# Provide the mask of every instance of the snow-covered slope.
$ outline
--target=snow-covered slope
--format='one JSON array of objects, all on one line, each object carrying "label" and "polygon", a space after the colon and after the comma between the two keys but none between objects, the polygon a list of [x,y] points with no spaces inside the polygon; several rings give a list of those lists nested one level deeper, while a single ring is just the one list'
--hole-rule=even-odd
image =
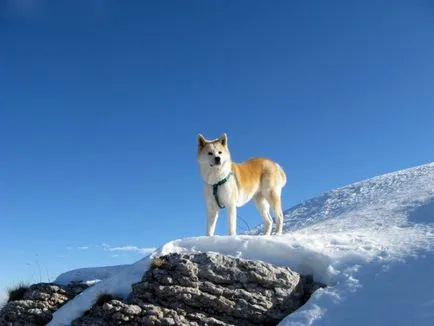
[{"label": "snow-covered slope", "polygon": [[259,259],[272,263],[288,266],[301,273],[312,273],[317,280],[328,284],[328,288],[318,290],[304,306],[281,322],[281,325],[421,325],[434,325],[434,252],[434,163],[388,174],[328,192],[294,207],[286,212],[285,234],[281,236],[260,236],[261,225],[247,235],[186,238],[167,243],[150,255],[131,265],[115,267],[105,270],[100,268],[72,271],[58,277],[58,281],[64,283],[74,280],[86,280],[97,279],[101,281],[68,303],[55,313],[51,325],[67,325],[87,309],[94,301],[96,296],[103,291],[110,291],[125,296],[129,293],[131,284],[139,280],[155,255],[185,251],[212,251],[250,259]]}]

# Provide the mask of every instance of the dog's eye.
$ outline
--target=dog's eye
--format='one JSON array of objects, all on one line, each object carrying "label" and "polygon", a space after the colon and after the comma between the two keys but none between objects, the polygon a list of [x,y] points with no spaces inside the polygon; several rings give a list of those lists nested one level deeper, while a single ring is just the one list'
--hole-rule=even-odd
[{"label": "dog's eye", "polygon": [[217,153],[222,154],[222,152],[220,151]]},{"label": "dog's eye", "polygon": [[208,152],[208,155],[212,155],[212,152]]}]

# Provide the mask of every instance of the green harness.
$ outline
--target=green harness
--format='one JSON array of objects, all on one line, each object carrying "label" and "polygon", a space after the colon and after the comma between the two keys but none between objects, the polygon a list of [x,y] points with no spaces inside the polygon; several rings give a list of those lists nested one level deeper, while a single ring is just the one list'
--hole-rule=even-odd
[{"label": "green harness", "polygon": [[215,198],[217,204],[220,209],[226,208],[225,207],[225,206],[221,204],[221,203],[218,196],[218,187],[226,183],[230,177],[232,174],[233,176],[232,170],[225,178],[221,180],[217,183],[212,185],[213,189],[213,194]]}]

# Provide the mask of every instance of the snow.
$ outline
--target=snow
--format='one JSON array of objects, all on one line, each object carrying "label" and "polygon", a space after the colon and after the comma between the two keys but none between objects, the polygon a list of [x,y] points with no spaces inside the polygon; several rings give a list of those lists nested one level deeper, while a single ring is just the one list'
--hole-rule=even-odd
[{"label": "snow", "polygon": [[55,281],[56,283],[66,285],[72,281],[72,280],[85,282],[89,284],[89,282],[95,282],[112,277],[113,276],[130,267],[130,265],[119,265],[115,266],[111,266],[92,268],[84,268],[70,271],[62,274],[57,277]]},{"label": "snow", "polygon": [[434,324],[434,279],[430,277],[434,267],[434,163],[384,175],[330,191],[296,206],[285,212],[284,234],[280,236],[261,236],[262,225],[247,234],[231,237],[227,236],[201,237],[178,239],[165,244],[146,257],[131,265],[76,270],[60,275],[56,281],[61,282],[98,280],[96,284],[60,308],[49,325],[67,325],[91,306],[99,293],[106,291],[126,297],[131,289],[131,284],[139,281],[155,256],[175,252],[198,252],[211,251],[249,259],[259,259],[275,264],[288,266],[301,273],[312,273],[317,281],[326,283],[328,287],[317,291],[304,306],[283,320],[279,325],[346,325],[350,323],[356,325],[429,325]]}]

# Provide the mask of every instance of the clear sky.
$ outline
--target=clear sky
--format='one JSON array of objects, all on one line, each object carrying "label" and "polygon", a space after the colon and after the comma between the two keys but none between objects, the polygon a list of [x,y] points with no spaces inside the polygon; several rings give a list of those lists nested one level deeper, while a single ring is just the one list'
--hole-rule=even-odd
[{"label": "clear sky", "polygon": [[[201,180],[196,162],[196,138],[199,131],[211,139],[227,131],[233,160],[241,161],[260,154],[276,160],[286,169],[288,183],[283,192],[284,208],[288,208],[321,192],[380,174],[434,161],[434,5],[429,0],[363,1],[69,1],[5,0],[0,4],[0,288],[22,281],[52,280],[60,273],[73,268],[128,263],[142,258],[139,248],[157,247],[171,239],[204,235],[206,222]],[[251,202],[238,212],[252,227],[262,222]],[[227,223],[224,211],[218,223],[217,233],[226,235]]]}]

